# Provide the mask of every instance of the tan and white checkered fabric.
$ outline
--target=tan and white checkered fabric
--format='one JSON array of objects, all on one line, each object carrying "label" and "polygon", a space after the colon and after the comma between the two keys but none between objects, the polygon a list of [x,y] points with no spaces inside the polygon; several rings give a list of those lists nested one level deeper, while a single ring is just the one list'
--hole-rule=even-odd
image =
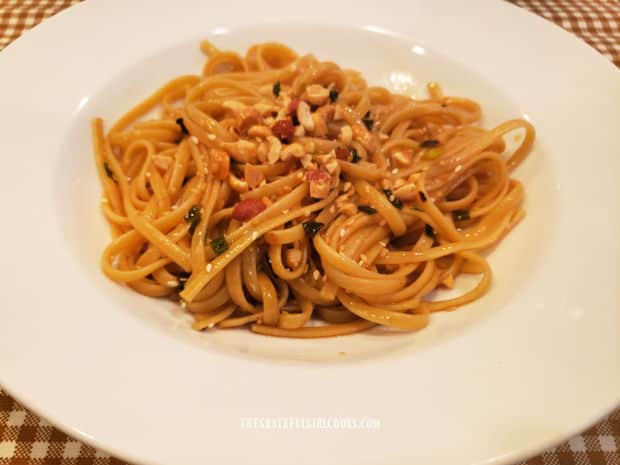
[{"label": "tan and white checkered fabric", "polygon": [[0,51],[18,37],[26,30],[31,28],[43,20],[72,5],[79,2],[79,0],[0,0]]},{"label": "tan and white checkered fabric", "polygon": [[579,37],[597,50],[620,67],[620,0],[510,0],[514,4],[527,9],[553,22]]},{"label": "tan and white checkered fabric", "polygon": [[[122,461],[111,457],[66,435],[31,413],[0,390],[0,465],[124,465]],[[515,4],[542,16],[580,37],[620,67],[620,0],[510,0]],[[523,463],[525,465],[620,465],[620,408],[592,428],[565,443]],[[80,0],[0,0],[0,50],[17,38],[25,30],[34,26],[44,19]]]}]

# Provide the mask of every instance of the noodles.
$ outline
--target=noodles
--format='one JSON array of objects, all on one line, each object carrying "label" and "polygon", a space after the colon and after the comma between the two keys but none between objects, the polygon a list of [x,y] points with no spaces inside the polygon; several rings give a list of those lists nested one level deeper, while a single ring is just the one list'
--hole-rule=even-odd
[{"label": "noodles", "polygon": [[[410,331],[425,328],[433,312],[451,310],[480,298],[491,285],[491,269],[481,253],[498,243],[522,217],[523,186],[509,174],[529,154],[535,137],[534,127],[525,120],[514,119],[489,130],[478,127],[481,107],[469,99],[444,96],[436,83],[429,84],[429,99],[416,100],[367,85],[359,73],[307,55],[301,57],[284,45],[273,43],[252,45],[244,56],[202,42],[201,48],[208,58],[200,76],[183,76],[173,79],[118,120],[105,135],[102,119],[91,122],[96,165],[103,187],[102,210],[114,236],[102,255],[102,271],[111,279],[145,295],[174,299],[194,317],[193,329],[246,327],[262,335],[309,338],[351,334],[379,325]],[[465,273],[482,275],[476,287],[444,302],[428,298],[435,289],[452,287],[456,278]],[[504,138],[511,132],[522,139],[519,148],[508,154]]]}]

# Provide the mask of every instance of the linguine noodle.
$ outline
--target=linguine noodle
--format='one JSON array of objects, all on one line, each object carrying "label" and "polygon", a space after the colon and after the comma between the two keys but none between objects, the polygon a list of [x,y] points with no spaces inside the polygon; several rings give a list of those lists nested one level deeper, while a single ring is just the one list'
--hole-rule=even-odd
[{"label": "linguine noodle", "polygon": [[[509,120],[490,130],[477,126],[481,107],[470,99],[444,96],[437,84],[428,84],[429,99],[417,100],[368,85],[359,73],[309,55],[299,56],[283,44],[271,43],[252,45],[243,57],[203,41],[201,48],[208,58],[201,74],[174,78],[119,119],[105,134],[101,118],[91,122],[96,165],[103,185],[102,210],[114,234],[101,259],[104,274],[146,296],[173,298],[194,316],[193,329],[246,327],[263,335],[308,338],[351,334],[378,325],[414,331],[427,326],[431,312],[454,309],[481,297],[490,287],[491,271],[481,252],[495,245],[522,217],[523,186],[509,174],[529,153],[536,133],[530,123],[522,119]],[[439,301],[428,298],[435,289],[453,287],[455,278],[464,273],[482,275],[476,287],[457,297]],[[508,154],[504,136],[514,131],[520,139],[520,147]]]}]

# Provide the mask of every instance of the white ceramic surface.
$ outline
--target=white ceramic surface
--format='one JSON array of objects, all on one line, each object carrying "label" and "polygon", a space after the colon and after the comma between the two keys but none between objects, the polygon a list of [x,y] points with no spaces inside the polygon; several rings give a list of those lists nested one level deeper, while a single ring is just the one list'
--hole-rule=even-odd
[{"label": "white ceramic surface", "polygon": [[[0,150],[0,208],[3,214],[0,284],[0,384],[16,398],[69,433],[125,459],[148,464],[375,464],[508,464],[554,444],[583,429],[620,403],[620,313],[618,285],[618,156],[620,152],[620,74],[606,59],[563,31],[502,1],[434,2],[386,0],[380,3],[317,1],[303,7],[279,1],[213,3],[191,0],[176,6],[166,1],[88,0],[43,23],[0,53]],[[472,97],[483,104],[485,126],[523,115],[535,124],[539,136],[533,153],[515,175],[526,184],[528,216],[489,257],[496,277],[489,295],[458,312],[435,315],[429,328],[414,334],[394,334],[378,330],[342,338],[312,341],[272,339],[237,330],[200,334],[189,331],[186,319],[169,303],[138,296],[102,277],[97,263],[108,236],[98,208],[99,185],[95,175],[89,140],[89,118],[101,114],[108,123],[171,76],[198,72],[203,59],[197,47],[201,38],[241,51],[254,41],[281,40],[298,50],[362,70],[370,82],[418,95],[428,79],[440,81],[447,93]],[[308,431],[253,431],[240,428],[241,416],[378,417],[380,430]]]}]

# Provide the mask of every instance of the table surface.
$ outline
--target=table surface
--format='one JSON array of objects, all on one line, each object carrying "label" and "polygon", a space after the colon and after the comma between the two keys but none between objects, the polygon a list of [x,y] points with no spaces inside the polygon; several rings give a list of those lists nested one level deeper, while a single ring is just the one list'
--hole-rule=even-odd
[{"label": "table surface", "polygon": [[[36,464],[47,465],[121,465],[125,463],[66,435],[19,404],[0,389],[0,465]],[[620,0],[510,0],[514,4],[527,9],[555,23],[584,40],[620,68]],[[523,465],[620,465],[620,408],[593,427],[563,444],[526,461]],[[74,4],[80,0],[0,0],[0,50],[41,21]]]}]

